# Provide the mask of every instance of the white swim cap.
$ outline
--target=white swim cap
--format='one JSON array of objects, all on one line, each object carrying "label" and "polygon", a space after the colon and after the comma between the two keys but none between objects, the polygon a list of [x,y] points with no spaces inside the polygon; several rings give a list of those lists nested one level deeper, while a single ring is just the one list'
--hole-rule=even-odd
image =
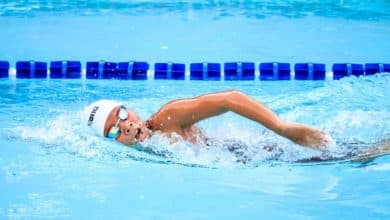
[{"label": "white swim cap", "polygon": [[95,132],[96,134],[104,136],[104,129],[107,118],[111,111],[116,107],[123,104],[118,102],[110,100],[100,100],[93,103],[84,109],[83,113],[83,117],[84,123],[86,123],[88,127],[92,128]]}]

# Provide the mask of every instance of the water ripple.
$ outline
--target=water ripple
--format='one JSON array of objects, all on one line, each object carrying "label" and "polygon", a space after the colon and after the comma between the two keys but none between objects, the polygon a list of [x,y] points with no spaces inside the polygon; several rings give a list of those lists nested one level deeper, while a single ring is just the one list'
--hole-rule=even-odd
[{"label": "water ripple", "polygon": [[116,13],[140,16],[138,15],[169,13],[182,13],[187,15],[190,20],[194,12],[210,12],[214,19],[237,15],[256,19],[262,19],[272,16],[281,16],[291,18],[300,18],[308,16],[313,16],[328,17],[332,18],[337,17],[356,20],[389,20],[390,16],[388,12],[390,9],[390,3],[387,1],[338,1],[334,0],[320,1],[300,1],[296,0],[282,1],[252,1],[194,1],[190,0],[184,1],[174,1],[170,0],[162,1],[150,1],[146,0],[134,1],[123,1],[119,0],[113,1],[106,0],[88,1],[83,1],[79,0],[75,1],[37,0],[32,1],[26,0],[5,0],[0,3],[0,16],[15,16],[26,17],[45,15],[71,14],[84,15],[102,15]]}]

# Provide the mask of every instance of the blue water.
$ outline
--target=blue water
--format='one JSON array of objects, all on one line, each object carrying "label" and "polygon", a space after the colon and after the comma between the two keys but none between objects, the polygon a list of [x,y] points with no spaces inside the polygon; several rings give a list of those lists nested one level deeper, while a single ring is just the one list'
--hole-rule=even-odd
[{"label": "blue water", "polygon": [[[357,149],[353,145],[344,143],[368,143],[359,145],[360,150],[369,149],[373,144],[390,136],[390,74],[380,74],[363,78],[349,77],[339,81],[307,82],[292,81],[282,82],[265,82],[256,80],[251,82],[135,81],[39,80],[0,79],[0,219],[217,219],[333,219],[388,219],[390,215],[390,156],[384,156],[365,161],[339,161],[304,163],[296,162],[315,156],[322,157],[323,153],[300,147],[268,131],[263,127],[231,113],[204,121],[199,124],[208,136],[221,140],[232,139],[248,146],[247,155],[252,159],[245,163],[237,162],[237,156],[217,145],[213,148],[200,148],[181,141],[172,145],[159,134],[134,150],[111,141],[85,134],[78,115],[84,106],[97,99],[110,98],[123,101],[145,119],[171,99],[195,96],[205,92],[238,89],[267,105],[285,120],[307,123],[325,130],[330,133],[338,145],[326,153],[340,159]],[[128,60],[192,62],[206,61],[221,62],[241,60],[245,61],[322,62],[329,64],[337,62],[390,62],[390,22],[388,1],[263,1],[234,1],[227,3],[216,1],[137,1],[131,4],[124,1],[47,1],[1,1],[0,6],[0,59],[12,62],[31,59],[45,61],[62,59],[127,61]],[[266,145],[275,146],[276,151],[268,152],[262,148]]]}]

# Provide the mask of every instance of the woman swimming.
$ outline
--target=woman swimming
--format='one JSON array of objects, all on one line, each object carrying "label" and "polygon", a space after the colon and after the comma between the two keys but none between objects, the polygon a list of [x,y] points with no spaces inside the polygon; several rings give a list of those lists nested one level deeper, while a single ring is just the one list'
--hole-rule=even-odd
[{"label": "woman swimming", "polygon": [[316,128],[303,124],[286,122],[282,120],[273,112],[259,102],[239,91],[235,90],[220,92],[206,94],[191,98],[173,100],[164,105],[158,112],[154,114],[146,121],[142,121],[134,112],[117,102],[109,100],[100,100],[93,103],[84,110],[85,122],[96,134],[113,139],[126,145],[130,145],[141,142],[151,137],[154,132],[158,131],[171,138],[174,133],[179,135],[185,140],[195,144],[202,145],[206,143],[208,139],[195,124],[200,121],[205,119],[225,113],[230,111],[257,122],[276,133],[302,146],[310,147],[314,149],[322,149],[334,141],[325,132]]}]

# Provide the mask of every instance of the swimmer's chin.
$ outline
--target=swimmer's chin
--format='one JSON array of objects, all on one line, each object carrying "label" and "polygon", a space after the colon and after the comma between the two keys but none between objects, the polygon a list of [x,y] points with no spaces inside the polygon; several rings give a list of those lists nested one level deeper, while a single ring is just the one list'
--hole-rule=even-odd
[{"label": "swimmer's chin", "polygon": [[143,131],[145,132],[141,132],[143,133],[138,137],[137,142],[142,142],[146,140],[151,138],[151,133],[148,131]]}]

